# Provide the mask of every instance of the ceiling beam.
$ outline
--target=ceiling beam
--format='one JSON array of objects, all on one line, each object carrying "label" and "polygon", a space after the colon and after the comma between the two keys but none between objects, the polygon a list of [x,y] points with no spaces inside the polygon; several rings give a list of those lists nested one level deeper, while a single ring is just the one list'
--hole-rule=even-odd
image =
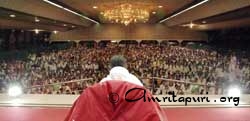
[{"label": "ceiling beam", "polygon": [[57,26],[51,25],[47,25],[33,22],[23,21],[11,19],[0,19],[0,28],[9,29],[22,29],[26,30],[33,29],[39,29],[43,30],[52,31],[56,30],[57,31],[61,31],[63,32],[68,30],[68,28],[64,27]]},{"label": "ceiling beam", "polygon": [[67,5],[66,7],[51,1],[52,0],[42,0],[45,2],[56,7],[64,10],[78,16],[82,18],[92,22],[96,24],[99,24],[99,22],[88,17],[81,14],[77,12],[71,7]]},{"label": "ceiling beam", "polygon": [[200,30],[207,30],[205,31],[210,30],[223,29],[230,28],[239,27],[243,27],[250,26],[250,18],[245,18],[243,19],[230,20],[226,21],[220,22],[210,24],[198,25],[198,26],[193,28],[193,29]]},{"label": "ceiling beam", "polygon": [[90,21],[74,14],[65,10],[59,8],[54,6],[47,3],[42,0],[0,0],[0,7],[12,10],[29,14],[40,17],[42,17],[58,21],[60,21],[86,27],[91,25],[94,23]]},{"label": "ceiling beam", "polygon": [[209,1],[203,4],[177,15],[163,22],[168,26],[174,26],[179,25],[185,23],[189,23],[196,20],[213,16],[224,13],[228,12],[245,7],[250,6],[250,1],[248,0],[210,0]]},{"label": "ceiling beam", "polygon": [[203,4],[204,4],[210,0],[204,0],[202,1],[197,2],[195,1],[193,2],[184,6],[185,7],[181,8],[182,9],[175,12],[175,13],[169,16],[164,19],[159,21],[159,23],[162,23],[172,18],[174,18],[174,17],[179,15],[190,10]]}]

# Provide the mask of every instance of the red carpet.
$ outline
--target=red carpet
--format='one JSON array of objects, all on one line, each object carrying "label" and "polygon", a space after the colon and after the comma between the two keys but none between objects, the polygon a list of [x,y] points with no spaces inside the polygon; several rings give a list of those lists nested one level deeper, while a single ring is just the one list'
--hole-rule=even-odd
[{"label": "red carpet", "polygon": [[[169,121],[250,121],[250,108],[171,108],[165,110]],[[66,108],[39,108],[19,107],[0,107],[0,121],[63,121],[64,118],[67,113],[68,109]]]}]

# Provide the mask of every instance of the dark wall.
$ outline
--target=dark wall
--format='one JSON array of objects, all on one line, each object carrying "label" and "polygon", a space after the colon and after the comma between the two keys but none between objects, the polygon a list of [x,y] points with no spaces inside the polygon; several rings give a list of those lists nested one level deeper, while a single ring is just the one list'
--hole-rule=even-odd
[{"label": "dark wall", "polygon": [[216,45],[214,46],[222,48],[237,49],[246,50],[250,50],[250,29],[249,27],[247,28],[238,28],[222,30],[210,31],[206,32],[208,33],[208,40],[211,45]]},{"label": "dark wall", "polygon": [[47,42],[48,42],[48,37],[49,39],[50,33],[48,32],[43,32],[41,31],[37,34],[33,31],[15,30],[13,29],[0,29],[0,50],[7,50],[24,49],[28,46],[34,47],[41,46]]}]

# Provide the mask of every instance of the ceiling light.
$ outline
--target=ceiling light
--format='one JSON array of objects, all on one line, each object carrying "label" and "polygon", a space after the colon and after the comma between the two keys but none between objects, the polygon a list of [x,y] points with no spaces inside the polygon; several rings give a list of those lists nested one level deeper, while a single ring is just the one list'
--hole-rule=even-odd
[{"label": "ceiling light", "polygon": [[191,27],[189,28],[193,28],[194,24],[191,22],[189,26]]},{"label": "ceiling light", "polygon": [[94,10],[95,9],[99,8],[97,6],[93,6]]},{"label": "ceiling light", "polygon": [[172,18],[187,11],[201,5],[209,1],[210,0],[206,0],[202,1],[192,6],[177,13],[164,19],[159,22],[159,23],[163,23],[163,22]]},{"label": "ceiling light", "polygon": [[59,32],[55,30],[53,31],[55,35],[56,34]]},{"label": "ceiling light", "polygon": [[203,24],[208,23],[206,21],[202,21]]},{"label": "ceiling light", "polygon": [[40,30],[36,29],[34,30],[37,35],[39,32],[39,31]]},{"label": "ceiling light", "polygon": [[76,27],[72,25],[71,27],[73,28]]},{"label": "ceiling light", "polygon": [[158,8],[162,8],[164,6],[158,6]]},{"label": "ceiling light", "polygon": [[17,16],[13,14],[10,14],[12,15],[8,15],[13,18]]},{"label": "ceiling light", "polygon": [[67,24],[63,24],[63,26],[67,26]]},{"label": "ceiling light", "polygon": [[40,21],[36,16],[35,18],[35,22],[39,22]]},{"label": "ceiling light", "polygon": [[153,10],[152,14],[156,14],[155,10],[154,12]]}]

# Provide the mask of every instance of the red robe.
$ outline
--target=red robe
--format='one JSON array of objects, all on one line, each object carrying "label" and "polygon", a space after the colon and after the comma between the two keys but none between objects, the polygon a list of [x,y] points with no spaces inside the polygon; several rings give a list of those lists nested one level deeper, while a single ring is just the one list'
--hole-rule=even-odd
[{"label": "red robe", "polygon": [[[166,120],[158,103],[151,100],[150,103],[147,98],[152,96],[150,92],[143,87],[123,81],[107,81],[103,83],[94,84],[95,85],[84,90],[81,96],[76,100],[66,118],[65,121],[166,121]],[[134,100],[139,98],[139,100],[132,102],[128,102],[126,99]],[[145,97],[146,101],[144,103],[144,97]]]}]

